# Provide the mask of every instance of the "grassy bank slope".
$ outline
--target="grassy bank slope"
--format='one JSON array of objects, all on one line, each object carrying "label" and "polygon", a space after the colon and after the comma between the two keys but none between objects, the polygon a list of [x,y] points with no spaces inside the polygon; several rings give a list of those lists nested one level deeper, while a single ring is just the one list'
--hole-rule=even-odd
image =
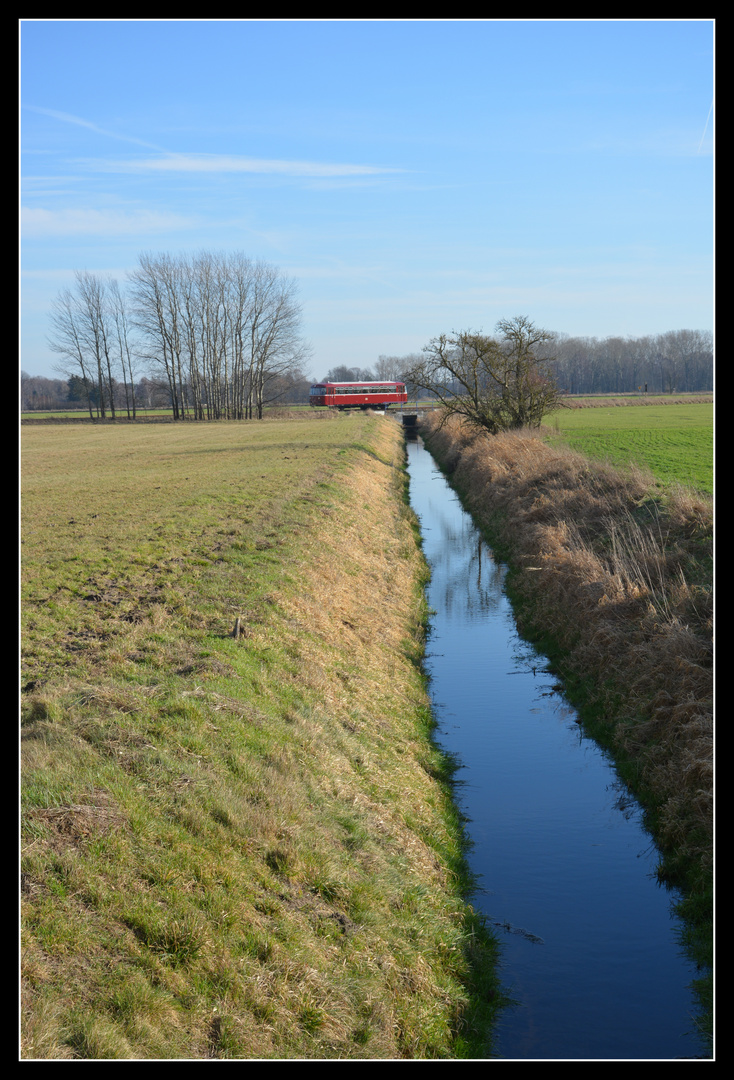
[{"label": "grassy bank slope", "polygon": [[[701,965],[710,968],[713,822],[712,707],[712,510],[710,500],[680,489],[665,494],[635,473],[621,471],[568,450],[550,447],[537,432],[514,432],[490,438],[475,435],[452,422],[439,429],[437,417],[425,427],[429,447],[460,493],[473,516],[511,567],[508,582],[521,629],[553,660],[592,735],[612,750],[622,774],[648,811],[648,822],[664,853],[658,876],[684,889],[683,912],[690,928],[692,949]],[[710,980],[698,987],[707,1008]]]},{"label": "grassy bank slope", "polygon": [[358,416],[339,419],[166,427],[29,427],[23,431],[22,1050],[24,1058],[443,1057],[488,1053],[488,1020],[497,995],[491,945],[463,901],[461,834],[450,797],[450,767],[430,743],[431,720],[420,672],[423,566],[404,492],[401,432],[380,418]]}]

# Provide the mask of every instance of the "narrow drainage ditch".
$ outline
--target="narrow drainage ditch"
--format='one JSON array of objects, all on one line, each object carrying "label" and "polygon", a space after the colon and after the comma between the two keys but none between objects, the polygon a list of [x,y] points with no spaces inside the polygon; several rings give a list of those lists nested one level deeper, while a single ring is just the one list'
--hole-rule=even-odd
[{"label": "narrow drainage ditch", "polygon": [[495,1033],[498,1056],[512,1060],[645,1059],[672,1060],[706,1055],[694,1025],[695,1002],[689,985],[697,973],[679,943],[679,924],[672,909],[675,896],[659,885],[654,875],[659,855],[642,825],[642,813],[599,746],[583,734],[574,711],[556,689],[545,659],[518,635],[511,607],[502,587],[506,568],[497,561],[419,437],[407,437],[411,504],[421,523],[424,552],[431,569],[427,600],[432,611],[426,661],[438,729],[437,742],[459,760],[457,797],[472,845],[469,860],[480,887],[472,902],[495,929],[503,946],[502,983],[518,1005],[504,1010]]}]

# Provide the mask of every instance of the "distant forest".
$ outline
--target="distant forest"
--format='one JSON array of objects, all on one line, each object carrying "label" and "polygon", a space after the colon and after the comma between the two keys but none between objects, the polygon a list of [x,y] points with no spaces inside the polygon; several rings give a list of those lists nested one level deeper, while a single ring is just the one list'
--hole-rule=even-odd
[{"label": "distant forest", "polygon": [[664,394],[713,391],[713,336],[710,331],[690,330],[676,330],[657,335],[635,338],[609,337],[603,340],[555,334],[551,346],[554,369],[559,387],[568,394],[623,393],[645,391]]},{"label": "distant forest", "polygon": [[[713,335],[710,331],[678,330],[652,336],[595,338],[578,337],[552,332],[546,347],[550,367],[562,393],[575,395],[640,393],[663,394],[704,392],[713,391]],[[412,354],[404,357],[380,357],[373,376],[368,372],[355,369],[355,377],[397,378],[414,366],[421,354]],[[334,376],[349,369],[335,368],[329,374]]]},{"label": "distant forest", "polygon": [[[678,330],[652,336],[593,338],[554,334],[549,350],[558,385],[566,394],[612,394],[635,393],[666,394],[708,392],[713,391],[713,337],[710,331]],[[22,411],[32,411],[76,408],[89,412],[99,398],[99,389],[75,375],[65,378],[48,378],[21,372],[20,403]],[[105,395],[111,386],[116,413],[129,416],[137,409],[173,408],[170,380],[151,370],[127,384],[105,379]],[[271,374],[268,397],[271,404],[303,404],[308,402],[311,379],[292,361]],[[371,370],[344,365],[333,369],[324,376],[338,381],[399,379],[414,364],[415,354],[404,356],[380,356]],[[186,399],[193,394],[183,379],[178,392]]]}]

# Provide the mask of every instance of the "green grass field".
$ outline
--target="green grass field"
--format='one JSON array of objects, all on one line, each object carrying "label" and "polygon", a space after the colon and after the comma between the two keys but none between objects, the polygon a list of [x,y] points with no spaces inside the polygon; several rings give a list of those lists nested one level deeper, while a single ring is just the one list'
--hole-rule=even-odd
[{"label": "green grass field", "polygon": [[616,465],[636,464],[650,470],[662,485],[680,483],[710,494],[713,490],[713,404],[693,403],[688,404],[615,406],[561,410],[546,417],[546,424],[558,434],[550,438],[561,440],[580,452],[593,457],[607,460]]},{"label": "green grass field", "polygon": [[431,741],[432,717],[421,672],[424,566],[404,497],[403,446],[399,428],[379,417],[307,415],[301,420],[179,425],[28,425],[22,429],[22,983],[21,1052],[25,1059],[224,1058],[382,1058],[487,1056],[491,1014],[500,1000],[492,944],[466,902],[461,828],[451,797],[451,768]]}]

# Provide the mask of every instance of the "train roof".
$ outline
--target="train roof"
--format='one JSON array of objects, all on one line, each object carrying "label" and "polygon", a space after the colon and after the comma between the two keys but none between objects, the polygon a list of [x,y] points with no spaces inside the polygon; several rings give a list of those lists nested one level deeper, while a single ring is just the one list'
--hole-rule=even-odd
[{"label": "train roof", "polygon": [[400,385],[405,385],[401,380],[376,380],[374,381],[354,381],[334,382],[326,381],[317,383],[311,385],[318,386],[377,386]]}]

